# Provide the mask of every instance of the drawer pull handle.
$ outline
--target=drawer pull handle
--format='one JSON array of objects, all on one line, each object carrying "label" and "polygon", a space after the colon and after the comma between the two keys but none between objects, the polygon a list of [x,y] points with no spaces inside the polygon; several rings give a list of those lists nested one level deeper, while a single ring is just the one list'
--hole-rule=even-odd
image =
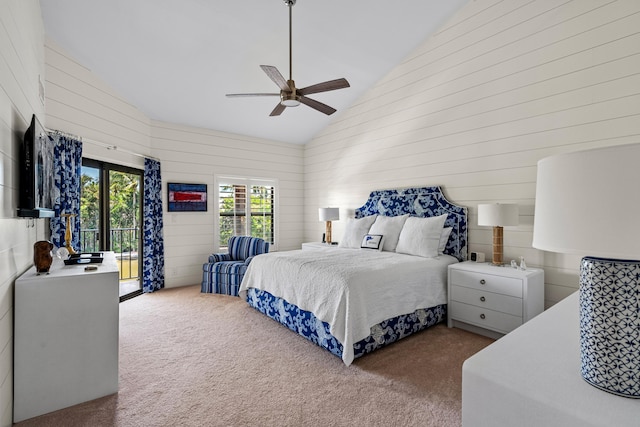
[{"label": "drawer pull handle", "polygon": [[481,279],[480,281],[480,285],[481,283],[482,285],[486,284],[486,283],[485,279]]},{"label": "drawer pull handle", "polygon": [[487,299],[483,296],[481,296],[480,299],[480,301],[485,302],[486,300]]},{"label": "drawer pull handle", "polygon": [[481,314],[480,317],[481,319],[485,319],[486,315],[485,317],[485,314]]}]

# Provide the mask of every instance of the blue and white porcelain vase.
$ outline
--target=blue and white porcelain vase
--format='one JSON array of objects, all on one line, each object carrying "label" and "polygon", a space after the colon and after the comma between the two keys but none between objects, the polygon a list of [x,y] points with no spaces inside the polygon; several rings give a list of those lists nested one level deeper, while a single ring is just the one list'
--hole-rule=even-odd
[{"label": "blue and white porcelain vase", "polygon": [[586,257],[581,260],[580,277],[580,324],[581,374],[587,382],[598,388],[617,395],[633,398],[640,398],[640,261],[628,261],[590,257]]}]

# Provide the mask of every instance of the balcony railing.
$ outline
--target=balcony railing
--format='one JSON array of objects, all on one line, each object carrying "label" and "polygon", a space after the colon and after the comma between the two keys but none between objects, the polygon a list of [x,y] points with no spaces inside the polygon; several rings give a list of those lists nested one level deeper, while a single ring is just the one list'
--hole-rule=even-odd
[{"label": "balcony railing", "polygon": [[[111,250],[115,252],[116,258],[119,266],[120,276],[120,280],[135,280],[139,279],[138,257],[139,239],[139,233],[137,228],[115,228],[110,231]],[[99,252],[99,229],[80,229],[80,252]]]}]

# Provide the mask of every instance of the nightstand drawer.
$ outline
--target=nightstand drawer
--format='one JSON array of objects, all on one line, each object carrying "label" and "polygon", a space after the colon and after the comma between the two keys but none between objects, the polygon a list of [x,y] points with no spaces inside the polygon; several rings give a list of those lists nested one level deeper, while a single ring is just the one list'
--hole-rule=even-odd
[{"label": "nightstand drawer", "polygon": [[451,300],[488,309],[501,312],[520,317],[523,315],[523,301],[521,298],[470,288],[455,285],[451,285]]},{"label": "nightstand drawer", "polygon": [[453,320],[457,320],[481,327],[501,332],[505,334],[513,330],[522,325],[523,321],[522,317],[496,311],[484,308],[462,303],[452,300],[449,315]]},{"label": "nightstand drawer", "polygon": [[450,271],[450,280],[452,285],[458,285],[470,288],[507,295],[520,298],[523,298],[522,280],[517,278],[507,277],[481,273],[456,270]]}]

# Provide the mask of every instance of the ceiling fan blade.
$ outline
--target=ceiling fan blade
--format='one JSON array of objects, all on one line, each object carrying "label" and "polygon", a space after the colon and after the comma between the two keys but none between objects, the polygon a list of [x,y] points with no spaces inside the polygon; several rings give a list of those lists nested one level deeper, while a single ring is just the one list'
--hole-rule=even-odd
[{"label": "ceiling fan blade", "polygon": [[285,109],[287,107],[279,103],[277,105],[270,114],[270,116],[279,116]]},{"label": "ceiling fan blade", "polygon": [[278,93],[240,93],[236,94],[226,94],[226,97],[250,97],[269,96],[280,96],[280,94]]},{"label": "ceiling fan blade", "polygon": [[325,114],[330,115],[336,112],[337,110],[325,104],[304,96],[299,96],[299,101],[304,104],[321,112]]},{"label": "ceiling fan blade", "polygon": [[346,79],[342,78],[334,80],[328,81],[310,86],[297,90],[297,93],[301,95],[307,95],[322,92],[329,91],[351,87]]},{"label": "ceiling fan blade", "polygon": [[273,66],[263,65],[259,65],[262,69],[277,86],[282,90],[291,92],[291,90],[287,82],[277,68]]}]

